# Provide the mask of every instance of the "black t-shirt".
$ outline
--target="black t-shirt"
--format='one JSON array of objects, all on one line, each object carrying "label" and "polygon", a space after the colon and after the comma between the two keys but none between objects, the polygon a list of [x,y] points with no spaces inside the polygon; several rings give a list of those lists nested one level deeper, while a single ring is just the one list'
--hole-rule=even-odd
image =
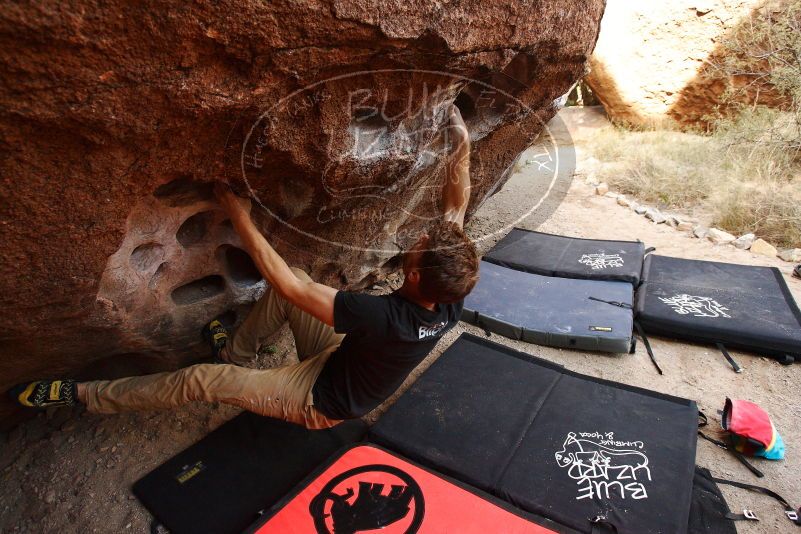
[{"label": "black t-shirt", "polygon": [[334,301],[334,331],[347,334],[338,349],[330,356],[313,387],[314,407],[331,419],[345,419],[359,417],[376,407],[398,389],[408,375],[428,354],[442,335],[457,323],[461,315],[463,302],[452,304],[438,304],[435,312],[407,300],[396,293],[377,296],[339,290]]}]

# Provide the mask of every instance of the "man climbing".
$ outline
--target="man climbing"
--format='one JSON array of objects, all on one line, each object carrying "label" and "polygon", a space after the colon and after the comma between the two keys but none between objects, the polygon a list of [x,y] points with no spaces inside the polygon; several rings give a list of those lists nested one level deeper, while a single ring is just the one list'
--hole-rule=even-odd
[{"label": "man climbing", "polygon": [[[230,335],[220,321],[213,321],[204,329],[217,364],[194,365],[177,371],[109,381],[75,382],[71,380],[47,380],[18,385],[9,392],[21,405],[38,408],[84,403],[90,412],[103,413],[170,408],[194,401],[221,402],[316,429],[331,427],[344,419],[360,417],[380,404],[395,391],[449,329],[459,320],[463,300],[478,280],[478,260],[475,249],[462,229],[470,192],[469,164],[470,138],[458,109],[452,105],[449,111],[449,131],[452,145],[447,164],[447,178],[442,195],[444,218],[431,224],[427,231],[403,257],[404,283],[394,294],[378,296],[342,291],[313,282],[305,272],[289,267],[254,226],[249,215],[249,201],[235,196],[226,185],[218,184],[215,191],[254,262],[270,286],[234,335]],[[254,358],[261,343],[286,322],[290,323],[300,363],[269,369],[251,369],[238,366]]]}]

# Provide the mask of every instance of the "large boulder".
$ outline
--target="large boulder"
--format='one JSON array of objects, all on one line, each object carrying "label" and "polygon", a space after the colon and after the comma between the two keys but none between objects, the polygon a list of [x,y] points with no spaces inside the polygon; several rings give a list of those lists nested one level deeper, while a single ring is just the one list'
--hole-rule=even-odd
[{"label": "large boulder", "polygon": [[605,1],[473,2],[454,3],[362,0],[139,2],[77,0],[73,2],[9,3],[0,14],[0,52],[4,83],[0,85],[0,145],[2,149],[2,353],[0,357],[0,390],[22,380],[61,375],[96,377],[169,368],[207,354],[199,342],[200,327],[211,317],[223,313],[238,321],[265,286],[213,198],[210,182],[221,178],[254,197],[254,217],[282,255],[320,280],[339,287],[361,287],[397,266],[392,257],[412,242],[436,213],[444,171],[446,109],[454,100],[462,110],[474,141],[472,211],[506,178],[517,154],[527,146],[556,111],[554,103],[583,74],[598,33]]},{"label": "large boulder", "polygon": [[755,9],[764,4],[764,0],[670,0],[659,2],[633,2],[629,0],[609,0],[603,19],[599,40],[590,62],[591,71],[586,80],[613,120],[637,126],[647,126],[668,122],[690,125],[704,124],[722,102],[721,97],[727,89],[743,89],[738,93],[748,101],[755,99],[764,104],[777,105],[783,102],[782,96],[762,80],[746,76],[732,76],[719,66],[725,55],[733,53],[725,44],[743,25],[747,25]]}]

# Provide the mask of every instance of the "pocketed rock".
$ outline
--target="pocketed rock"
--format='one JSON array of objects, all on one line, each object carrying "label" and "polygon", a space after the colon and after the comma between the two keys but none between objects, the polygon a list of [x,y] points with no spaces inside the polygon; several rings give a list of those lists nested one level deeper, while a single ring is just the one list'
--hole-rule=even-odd
[{"label": "pocketed rock", "polygon": [[[6,153],[0,160],[0,175],[14,178],[5,190],[0,214],[4,261],[0,273],[4,318],[0,390],[31,377],[48,376],[56,369],[76,378],[100,378],[173,369],[207,353],[198,333],[204,323],[219,313],[238,323],[264,288],[212,193],[211,181],[224,178],[240,191],[253,191],[264,205],[253,208],[255,222],[290,264],[306,269],[315,280],[341,288],[364,288],[397,265],[388,260],[414,240],[440,211],[438,189],[444,183],[446,112],[453,102],[461,109],[471,136],[472,195],[467,217],[508,178],[515,160],[556,113],[559,100],[583,74],[597,37],[605,0],[471,3],[323,1],[199,0],[188,3],[154,0],[143,11],[124,1],[77,0],[66,5],[15,4],[0,16],[0,59],[5,74],[0,89],[0,137]],[[0,420],[11,411],[12,404],[0,403]]]},{"label": "pocketed rock", "polygon": [[719,229],[715,228],[710,228],[706,234],[706,238],[716,244],[727,244],[733,242],[736,238],[735,236],[729,233]]},{"label": "pocketed rock", "polygon": [[793,249],[787,249],[783,250],[779,253],[779,257],[783,260],[789,262],[795,262],[793,263],[801,262],[801,248],[795,248]]},{"label": "pocketed rock", "polygon": [[736,248],[746,250],[750,248],[757,237],[752,233],[747,234],[743,235],[738,238],[734,241],[732,243]]},{"label": "pocketed rock", "polygon": [[754,241],[749,250],[753,253],[762,255],[770,257],[776,257],[779,251],[772,245],[763,239],[759,238]]}]

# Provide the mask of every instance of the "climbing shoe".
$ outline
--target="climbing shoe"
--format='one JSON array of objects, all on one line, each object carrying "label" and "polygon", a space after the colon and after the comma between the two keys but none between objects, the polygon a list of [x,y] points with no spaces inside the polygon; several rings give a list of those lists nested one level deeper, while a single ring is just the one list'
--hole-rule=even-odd
[{"label": "climbing shoe", "polygon": [[224,348],[229,338],[229,334],[227,329],[218,319],[213,320],[204,327],[203,332],[204,339],[210,344],[214,363],[227,363],[221,356],[222,349]]},{"label": "climbing shoe", "polygon": [[12,388],[9,392],[14,401],[23,406],[35,408],[44,408],[64,406],[74,406],[78,404],[77,389],[75,380],[45,380],[21,384]]}]

